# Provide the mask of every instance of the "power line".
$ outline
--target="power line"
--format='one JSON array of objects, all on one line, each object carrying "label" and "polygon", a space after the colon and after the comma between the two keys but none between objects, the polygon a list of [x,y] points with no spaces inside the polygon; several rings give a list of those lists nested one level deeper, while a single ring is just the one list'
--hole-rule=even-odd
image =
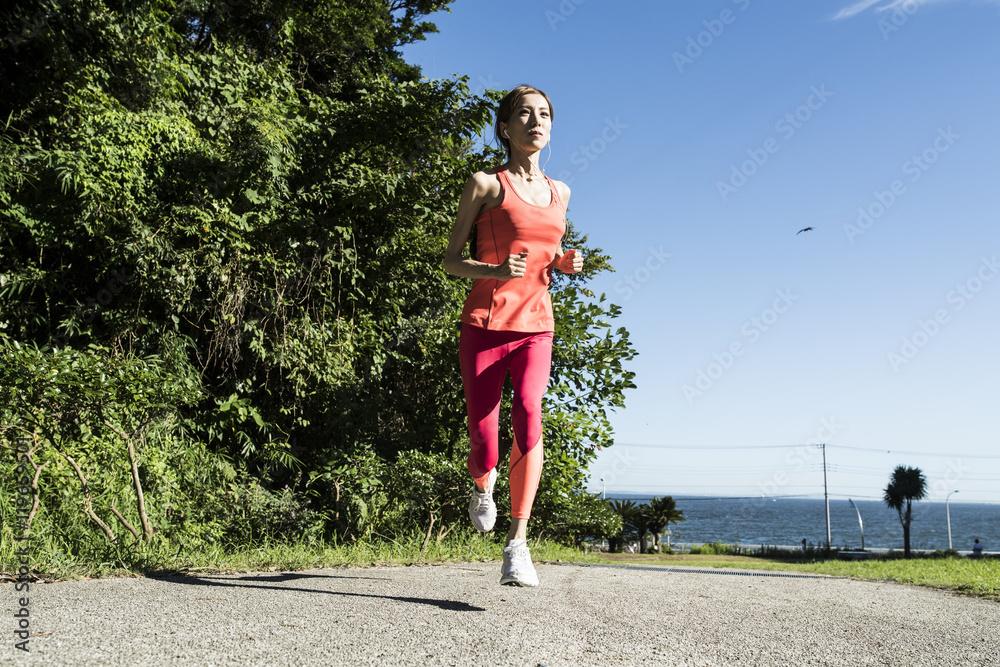
[{"label": "power line", "polygon": [[[689,496],[677,495],[672,497],[677,501],[689,502],[690,501],[708,501],[731,500],[761,500],[762,496],[728,496],[720,495],[698,496]],[[624,496],[615,495],[607,497],[609,500],[614,499],[624,500],[633,499],[639,499],[644,496],[635,493]],[[806,494],[801,494],[797,495],[791,495],[769,496],[763,497],[763,499],[786,498],[811,498]],[[599,489],[596,493],[602,493]]]},{"label": "power line", "polygon": [[[638,485],[628,484],[627,488],[646,488],[655,489],[672,488],[670,489],[687,488],[702,489],[709,485],[700,484],[636,484]],[[789,489],[797,488],[812,489],[816,486],[812,484],[800,484],[796,485],[783,485],[782,488]],[[734,485],[738,488],[752,487],[754,485],[748,484]],[[852,487],[839,487],[842,488],[854,488]],[[623,489],[626,485],[622,484]]]},{"label": "power line", "polygon": [[713,446],[691,445],[642,444],[637,443],[616,443],[616,445],[631,447],[662,449],[685,449],[708,450],[757,449],[774,449],[800,447],[806,446],[810,447],[819,445],[753,445]]},{"label": "power line", "polygon": [[[809,447],[820,447],[820,444],[753,445],[680,445],[618,442],[616,446],[657,449],[713,450],[747,450],[770,449],[787,449]],[[1000,460],[1000,455],[965,454],[952,452],[946,453],[921,452],[908,450],[888,449],[845,445],[827,444],[827,447],[834,448],[890,454],[898,454],[939,457]]]},{"label": "power line", "polygon": [[981,455],[963,454],[951,452],[947,453],[940,453],[922,452],[903,450],[869,448],[863,447],[843,445],[827,445],[830,447],[863,451],[867,451],[883,453],[941,457],[983,459],[1000,459],[1000,455]]}]

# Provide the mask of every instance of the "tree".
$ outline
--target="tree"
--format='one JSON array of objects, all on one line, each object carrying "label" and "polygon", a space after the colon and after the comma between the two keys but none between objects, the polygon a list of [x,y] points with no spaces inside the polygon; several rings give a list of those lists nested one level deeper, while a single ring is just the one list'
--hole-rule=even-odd
[{"label": "tree", "polygon": [[646,539],[651,530],[648,513],[647,514],[648,507],[647,503],[640,506],[633,519],[633,526],[637,537],[639,553],[645,553],[649,550],[646,545]]},{"label": "tree", "polygon": [[[109,358],[153,359],[176,376],[196,378],[198,399],[170,410],[187,435],[249,475],[280,488],[303,471],[319,505],[335,509],[339,534],[355,534],[379,514],[354,509],[370,474],[355,473],[348,461],[376,456],[389,468],[404,450],[443,454],[448,459],[466,443],[465,411],[457,356],[458,318],[469,283],[446,275],[440,266],[464,182],[472,172],[497,163],[497,151],[473,147],[488,125],[500,92],[471,95],[465,79],[428,80],[401,59],[398,49],[436,30],[421,18],[448,6],[452,0],[294,0],[283,2],[184,0],[20,0],[0,8],[0,124],[0,329],[13,341],[46,350],[99,346]],[[560,500],[583,492],[582,473],[598,448],[612,443],[606,408],[621,407],[634,375],[622,366],[636,354],[624,329],[611,327],[620,310],[583,287],[592,276],[610,268],[608,258],[570,230],[563,245],[581,248],[590,259],[583,274],[557,277],[552,286],[558,339],[545,425],[548,468],[559,485],[550,516],[573,514]],[[597,525],[609,518],[594,510]]]},{"label": "tree", "polygon": [[903,528],[904,540],[904,558],[910,558],[910,526],[912,518],[911,505],[913,501],[923,499],[927,494],[927,484],[925,476],[919,468],[913,468],[900,465],[896,467],[884,492],[884,500],[889,508],[896,510]]},{"label": "tree", "polygon": [[662,498],[655,497],[646,505],[642,508],[647,520],[647,524],[653,536],[653,543],[652,550],[658,554],[661,550],[660,537],[662,533],[671,523],[676,524],[685,520],[682,511],[676,509],[676,503],[670,495]]},{"label": "tree", "polygon": [[610,502],[611,509],[622,519],[622,526],[620,531],[609,534],[608,538],[609,544],[609,551],[616,553],[620,552],[624,543],[635,531],[639,509],[638,505],[633,500],[626,500],[612,499]]},{"label": "tree", "polygon": [[[18,3],[0,13],[0,28],[18,38],[0,54],[0,80],[24,81],[3,98],[4,137],[0,202],[0,326],[16,340],[60,347],[95,344],[144,356],[169,357],[201,377],[206,399],[186,413],[216,445],[258,473],[326,461],[328,449],[371,449],[389,458],[408,446],[443,448],[462,417],[452,369],[452,313],[460,311],[463,288],[440,272],[439,262],[464,178],[481,158],[466,148],[488,121],[492,100],[471,96],[463,81],[420,81],[419,71],[403,63],[396,49],[434,29],[416,19],[449,4],[424,0],[278,3],[145,0],[108,6],[98,0]],[[232,429],[221,427],[218,407],[241,404],[261,415]]]}]

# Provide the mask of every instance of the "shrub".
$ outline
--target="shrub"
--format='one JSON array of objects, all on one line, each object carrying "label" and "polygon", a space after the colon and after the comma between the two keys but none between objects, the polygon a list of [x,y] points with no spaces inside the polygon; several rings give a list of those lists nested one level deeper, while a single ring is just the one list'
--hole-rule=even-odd
[{"label": "shrub", "polygon": [[312,501],[296,489],[297,483],[292,486],[286,485],[282,488],[269,490],[255,480],[248,485],[237,490],[226,528],[225,538],[234,545],[250,542],[316,542],[321,540],[324,523],[322,518],[309,507]]},{"label": "shrub", "polygon": [[738,547],[733,545],[722,543],[720,540],[713,543],[709,543],[699,546],[695,546],[690,549],[690,554],[715,555],[735,555],[738,551]]}]

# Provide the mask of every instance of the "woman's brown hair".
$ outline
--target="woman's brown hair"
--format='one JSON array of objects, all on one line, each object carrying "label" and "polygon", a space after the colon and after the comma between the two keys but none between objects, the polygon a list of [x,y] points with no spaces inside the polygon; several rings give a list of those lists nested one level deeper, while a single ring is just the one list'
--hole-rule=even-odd
[{"label": "woman's brown hair", "polygon": [[511,90],[500,102],[496,116],[495,129],[495,137],[505,150],[509,160],[511,151],[509,140],[502,135],[501,123],[507,123],[522,98],[529,94],[538,94],[544,97],[549,107],[549,118],[554,120],[554,111],[550,100],[546,93],[532,86],[522,84]]}]

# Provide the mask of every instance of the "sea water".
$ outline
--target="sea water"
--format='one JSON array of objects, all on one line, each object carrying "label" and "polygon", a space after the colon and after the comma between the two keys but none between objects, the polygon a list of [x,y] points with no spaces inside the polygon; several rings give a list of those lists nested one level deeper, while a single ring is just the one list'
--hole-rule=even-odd
[{"label": "sea water", "polygon": [[[803,540],[812,545],[826,544],[826,520],[824,499],[775,498],[734,498],[674,497],[678,510],[682,511],[685,521],[670,526],[673,543],[706,543],[718,541],[731,544],[801,546]],[[862,548],[862,529],[857,515],[860,511],[864,534],[864,547],[870,549],[903,549],[903,530],[898,514],[879,501],[855,501],[857,512],[846,499],[830,499],[831,546],[842,548]],[[1000,504],[978,504],[950,502],[949,508],[953,549],[971,552],[974,538],[978,538],[986,551],[1000,551]],[[916,501],[912,504],[911,549],[944,550],[949,548],[946,504],[941,502]],[[618,496],[623,500],[631,500],[639,504],[650,502],[650,498]]]}]

